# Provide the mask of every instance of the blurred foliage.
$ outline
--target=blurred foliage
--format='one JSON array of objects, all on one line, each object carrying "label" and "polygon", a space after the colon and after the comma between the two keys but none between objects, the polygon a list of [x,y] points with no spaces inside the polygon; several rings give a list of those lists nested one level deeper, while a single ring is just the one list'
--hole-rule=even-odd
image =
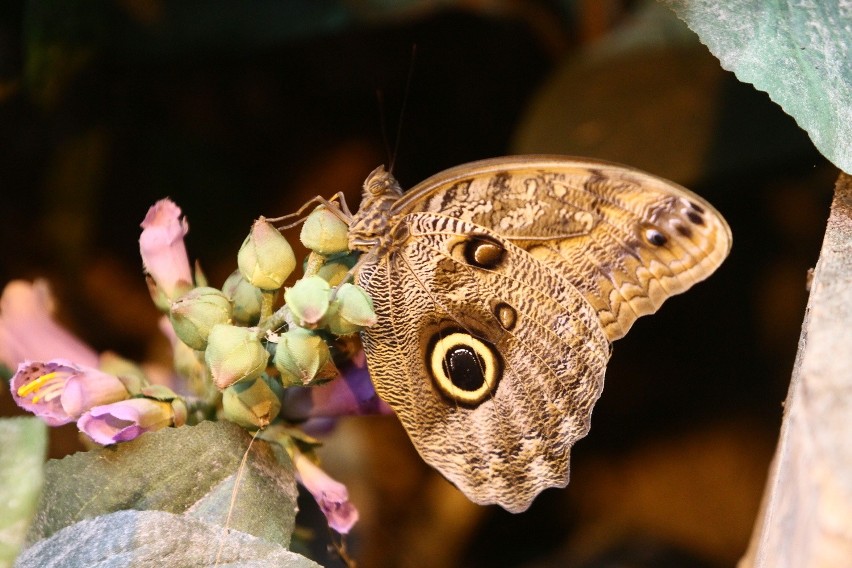
[{"label": "blurred foliage", "polygon": [[0,418],[0,502],[2,510],[0,517],[0,567],[10,567],[24,543],[28,528],[36,512],[44,478],[43,472],[47,441],[47,427],[40,419],[33,417],[22,417],[18,418]]},{"label": "blurred foliage", "polygon": [[852,170],[852,7],[843,2],[804,2],[789,0],[774,2],[755,2],[748,0],[664,0],[701,38],[726,69],[733,71],[739,79],[765,91],[807,131],[817,148],[836,165],[847,172]]}]

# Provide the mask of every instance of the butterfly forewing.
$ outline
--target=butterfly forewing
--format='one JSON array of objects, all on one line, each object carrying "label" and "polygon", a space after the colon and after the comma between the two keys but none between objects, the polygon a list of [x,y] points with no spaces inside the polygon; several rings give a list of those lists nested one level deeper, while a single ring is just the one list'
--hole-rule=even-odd
[{"label": "butterfly forewing", "polygon": [[488,227],[530,252],[545,264],[552,264],[581,291],[598,312],[611,340],[622,337],[637,317],[655,312],[667,297],[682,292],[711,274],[728,254],[731,241],[730,230],[721,215],[702,198],[676,184],[631,168],[598,161],[540,156],[528,156],[486,160],[447,170],[417,185],[397,203],[394,212],[433,211]]}]

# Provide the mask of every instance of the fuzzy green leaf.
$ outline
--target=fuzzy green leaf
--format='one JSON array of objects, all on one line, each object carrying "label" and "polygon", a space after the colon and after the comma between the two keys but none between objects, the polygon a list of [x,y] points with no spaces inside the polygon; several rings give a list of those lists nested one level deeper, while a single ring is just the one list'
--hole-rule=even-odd
[{"label": "fuzzy green leaf", "polygon": [[11,566],[24,540],[30,523],[36,512],[43,481],[43,466],[46,455],[47,435],[46,425],[39,419],[32,417],[20,417],[22,418],[0,419],[0,507],[3,511],[0,515],[0,567]]},{"label": "fuzzy green leaf", "polygon": [[[189,515],[210,524],[224,526],[253,535],[284,547],[288,547],[295,522],[297,488],[292,467],[286,455],[274,446],[258,441],[253,444],[244,469],[240,474],[240,465],[251,438],[244,430],[226,421],[161,430],[143,435],[136,440],[112,447],[83,452],[47,463],[43,496],[36,519],[27,538],[30,543],[49,537],[58,531],[80,521],[122,510],[156,510]],[[231,507],[232,492],[239,477],[239,491]]]},{"label": "fuzzy green leaf", "polygon": [[102,568],[180,566],[260,567],[265,566],[278,566],[286,568],[317,568],[316,563],[277,544],[234,530],[226,530],[220,525],[205,523],[189,516],[157,511],[142,511],[128,510],[101,516],[76,523],[59,531],[49,538],[38,542],[19,557],[17,568],[40,568],[46,566],[98,566]]},{"label": "fuzzy green leaf", "polygon": [[752,0],[663,0],[695,32],[726,69],[733,71],[739,79],[763,90],[807,131],[815,146],[833,163],[847,172],[852,172],[852,29],[852,8],[842,3],[828,1],[802,2],[795,0],[782,0],[771,2],[756,2]]}]

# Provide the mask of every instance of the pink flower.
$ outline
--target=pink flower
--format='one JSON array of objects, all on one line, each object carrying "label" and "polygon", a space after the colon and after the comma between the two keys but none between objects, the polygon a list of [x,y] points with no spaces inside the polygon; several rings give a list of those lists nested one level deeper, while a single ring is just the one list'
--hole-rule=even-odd
[{"label": "pink flower", "polygon": [[57,358],[64,358],[85,366],[94,367],[98,365],[98,356],[97,352],[77,338],[53,320],[54,303],[46,280],[37,280],[32,283],[21,280],[14,280],[7,284],[0,298],[0,362],[13,369],[24,360],[34,360],[45,361]]},{"label": "pink flower", "polygon": [[141,225],[143,230],[140,236],[140,250],[145,270],[153,279],[157,286],[169,299],[174,300],[192,286],[192,272],[183,238],[189,230],[187,219],[181,217],[181,209],[169,199],[162,199],[151,207]]},{"label": "pink flower", "polygon": [[92,408],[80,417],[77,423],[79,430],[87,435],[99,444],[106,445],[133,440],[144,433],[158,430],[173,425],[175,418],[175,413],[170,403],[146,398],[134,398]]},{"label": "pink flower", "polygon": [[63,359],[55,359],[47,362],[25,361],[20,364],[10,383],[10,389],[15,402],[21,407],[39,417],[50,426],[56,426],[68,423],[77,419],[86,411],[96,406],[126,399],[130,396],[123,383],[116,377],[92,368],[80,366]]},{"label": "pink flower", "polygon": [[359,514],[354,505],[349,502],[348,492],[345,485],[333,479],[301,453],[296,453],[293,460],[296,471],[296,478],[313,496],[327,520],[330,527],[339,533],[347,534],[359,519]]},{"label": "pink flower", "polygon": [[292,387],[285,390],[282,413],[288,420],[297,421],[313,418],[373,414],[391,414],[393,410],[376,394],[367,369],[365,357],[363,351],[351,359],[351,364],[341,369],[341,376],[324,385],[313,387]]}]

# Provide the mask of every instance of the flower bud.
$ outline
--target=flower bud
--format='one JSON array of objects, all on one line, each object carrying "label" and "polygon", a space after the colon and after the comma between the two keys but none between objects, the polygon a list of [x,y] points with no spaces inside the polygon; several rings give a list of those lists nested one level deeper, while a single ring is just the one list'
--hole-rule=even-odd
[{"label": "flower bud", "polygon": [[215,384],[221,390],[241,380],[255,378],[259,376],[265,369],[268,362],[269,354],[253,331],[247,328],[224,324],[218,324],[211,330],[207,347],[205,351],[205,360],[210,371]]},{"label": "flower bud", "polygon": [[207,346],[207,337],[215,325],[228,322],[231,318],[231,303],[225,295],[215,288],[193,288],[173,303],[169,313],[169,318],[179,339],[197,351],[203,351]]},{"label": "flower bud", "polygon": [[262,299],[262,294],[261,290],[251,284],[244,278],[238,269],[228,277],[222,287],[222,291],[231,302],[233,306],[232,315],[233,320],[239,323],[247,325],[254,325],[259,321]]},{"label": "flower bud", "polygon": [[348,247],[348,226],[330,210],[324,206],[319,206],[311,212],[305,221],[300,234],[300,239],[304,246],[313,251],[326,256],[347,251]]},{"label": "flower bud", "polygon": [[331,290],[327,281],[317,275],[298,280],[291,288],[285,290],[285,303],[289,308],[297,325],[308,328],[314,328],[318,326],[328,310]]},{"label": "flower bud", "polygon": [[224,390],[222,401],[224,417],[229,420],[247,429],[266,428],[277,416],[281,408],[280,398],[282,390],[279,384],[274,380],[266,376],[262,376],[252,380],[242,381],[232,385]]},{"label": "flower bud", "polygon": [[252,285],[263,290],[278,290],[296,267],[296,262],[294,253],[288,242],[275,227],[264,218],[261,217],[254,222],[249,235],[242,244],[238,254],[238,267],[245,279]]},{"label": "flower bud", "polygon": [[337,286],[343,282],[347,276],[352,264],[343,260],[334,260],[325,263],[317,272],[317,275],[321,277],[327,281],[331,287]]},{"label": "flower bud", "polygon": [[154,283],[151,294],[156,297],[160,292],[170,299],[175,299],[192,286],[192,275],[184,240],[189,228],[186,219],[181,216],[181,209],[169,199],[162,199],[150,208],[141,225],[143,230],[140,236],[140,250],[145,270],[151,277]]},{"label": "flower bud", "polygon": [[227,297],[219,290],[207,287],[196,288],[185,294],[172,304],[170,311],[170,320],[178,337],[185,343],[196,350],[204,350],[207,345],[208,337],[212,328],[216,325],[226,323],[230,320],[232,307]]},{"label": "flower bud", "polygon": [[317,379],[320,372],[330,360],[330,352],[328,346],[322,338],[309,330],[294,327],[281,335],[275,353],[274,362],[281,375],[282,383],[286,386],[305,386]]},{"label": "flower bud", "polygon": [[339,336],[358,332],[376,323],[376,315],[373,308],[371,299],[361,287],[346,282],[338,288],[336,297],[329,307],[326,319],[326,324],[330,332]]}]

